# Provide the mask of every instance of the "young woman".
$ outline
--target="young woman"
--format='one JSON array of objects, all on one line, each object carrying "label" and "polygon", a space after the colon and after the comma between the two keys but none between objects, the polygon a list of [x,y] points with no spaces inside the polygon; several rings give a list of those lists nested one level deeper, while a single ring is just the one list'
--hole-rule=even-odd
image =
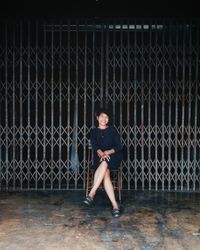
[{"label": "young woman", "polygon": [[116,200],[113,185],[110,176],[110,170],[113,169],[119,168],[122,160],[122,147],[120,137],[117,131],[114,126],[109,126],[110,115],[107,110],[101,108],[96,114],[96,118],[98,123],[97,127],[92,129],[90,133],[90,137],[92,146],[93,154],[93,167],[95,168],[94,183],[92,188],[89,194],[84,201],[85,204],[90,205],[92,204],[95,195],[98,188],[103,181],[104,188],[112,204],[113,209],[111,214],[115,217],[120,217],[120,211],[119,206]]}]

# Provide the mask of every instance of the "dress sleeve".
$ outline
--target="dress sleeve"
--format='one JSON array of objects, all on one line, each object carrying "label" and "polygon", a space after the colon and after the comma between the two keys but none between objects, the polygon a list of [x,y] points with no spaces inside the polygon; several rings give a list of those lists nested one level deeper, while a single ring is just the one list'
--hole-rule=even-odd
[{"label": "dress sleeve", "polygon": [[115,153],[121,151],[122,149],[121,139],[119,134],[116,129],[115,127],[114,130],[114,145],[113,149],[115,150]]},{"label": "dress sleeve", "polygon": [[100,149],[100,148],[98,144],[97,138],[97,134],[95,130],[93,128],[90,133],[90,138],[92,147],[95,152],[99,149]]}]

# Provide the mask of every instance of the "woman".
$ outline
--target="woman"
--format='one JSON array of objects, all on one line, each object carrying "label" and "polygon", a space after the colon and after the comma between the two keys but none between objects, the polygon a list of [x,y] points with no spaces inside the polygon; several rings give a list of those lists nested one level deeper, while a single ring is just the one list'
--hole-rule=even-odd
[{"label": "woman", "polygon": [[120,216],[120,209],[115,197],[114,188],[110,176],[110,170],[115,169],[119,167],[122,160],[122,148],[119,134],[118,133],[114,126],[109,126],[109,122],[110,118],[108,111],[102,108],[96,115],[97,123],[98,121],[98,126],[92,129],[90,133],[90,137],[92,146],[93,154],[93,166],[95,169],[94,179],[94,183],[92,188],[89,194],[84,201],[85,204],[90,205],[92,204],[95,195],[98,188],[103,181],[104,188],[111,202],[113,207],[112,214],[115,218]]}]

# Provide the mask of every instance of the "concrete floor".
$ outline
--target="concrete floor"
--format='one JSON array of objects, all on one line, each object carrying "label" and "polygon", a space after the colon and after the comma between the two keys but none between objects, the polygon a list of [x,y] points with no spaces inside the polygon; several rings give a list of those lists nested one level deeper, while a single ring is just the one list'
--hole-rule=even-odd
[{"label": "concrete floor", "polygon": [[122,209],[122,214],[120,218],[112,218],[111,213],[111,207],[107,197],[103,191],[98,192],[93,207],[87,208],[82,202],[84,195],[83,191],[49,192],[43,192],[0,192],[0,250],[52,250],[56,249],[61,250],[116,250],[120,249],[127,250],[141,249],[154,250],[177,250],[181,249],[188,250],[200,250],[200,193],[178,193],[137,191],[123,192]]}]

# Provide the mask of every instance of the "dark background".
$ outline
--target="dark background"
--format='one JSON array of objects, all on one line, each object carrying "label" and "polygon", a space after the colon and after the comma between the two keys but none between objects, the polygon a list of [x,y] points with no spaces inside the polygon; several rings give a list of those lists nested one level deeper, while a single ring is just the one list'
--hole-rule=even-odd
[{"label": "dark background", "polygon": [[1,2],[0,10],[0,14],[2,19],[9,18],[15,18],[19,19],[24,18],[59,18],[63,19],[69,17],[123,17],[146,18],[171,18],[190,19],[194,19],[199,18],[199,9],[197,5],[198,1],[164,1],[162,0],[158,1],[130,0],[117,1],[101,0],[78,0],[69,1],[65,0],[50,0],[48,1],[40,0],[32,1],[34,0],[8,1]]}]

